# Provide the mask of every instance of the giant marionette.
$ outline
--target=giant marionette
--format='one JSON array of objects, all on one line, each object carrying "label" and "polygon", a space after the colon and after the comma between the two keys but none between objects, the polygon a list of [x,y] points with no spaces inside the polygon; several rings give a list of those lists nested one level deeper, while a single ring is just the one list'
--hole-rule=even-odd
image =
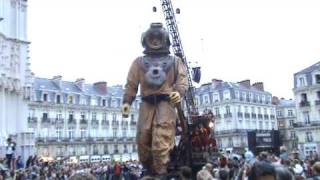
[{"label": "giant marionette", "polygon": [[167,168],[169,161],[169,155],[174,146],[175,131],[177,115],[175,109],[175,105],[180,102],[188,87],[187,75],[186,68],[179,57],[170,55],[170,41],[168,32],[163,27],[162,23],[151,23],[150,28],[142,34],[142,45],[144,48],[144,55],[135,59],[130,68],[128,75],[123,98],[123,103],[122,112],[124,117],[128,117],[131,103],[134,101],[139,85],[140,87],[140,94],[142,98],[142,102],[140,106],[139,117],[136,137],[138,148],[138,153],[139,159],[149,174],[154,174],[161,177],[167,173]]}]

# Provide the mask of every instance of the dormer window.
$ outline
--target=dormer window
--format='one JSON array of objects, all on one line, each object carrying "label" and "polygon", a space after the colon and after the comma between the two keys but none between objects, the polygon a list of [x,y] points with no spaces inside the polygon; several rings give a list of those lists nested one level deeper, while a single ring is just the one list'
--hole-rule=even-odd
[{"label": "dormer window", "polygon": [[43,101],[46,102],[48,101],[48,94],[44,93],[46,94],[43,94]]},{"label": "dormer window", "polygon": [[315,80],[316,84],[320,84],[320,74],[316,74],[315,76]]},{"label": "dormer window", "polygon": [[56,103],[59,104],[61,103],[61,97],[62,96],[58,95],[56,97]]},{"label": "dormer window", "polygon": [[306,86],[305,85],[305,81],[303,77],[300,77],[299,80],[300,87]]},{"label": "dormer window", "polygon": [[74,104],[74,100],[73,96],[69,96],[68,99],[68,104]]}]

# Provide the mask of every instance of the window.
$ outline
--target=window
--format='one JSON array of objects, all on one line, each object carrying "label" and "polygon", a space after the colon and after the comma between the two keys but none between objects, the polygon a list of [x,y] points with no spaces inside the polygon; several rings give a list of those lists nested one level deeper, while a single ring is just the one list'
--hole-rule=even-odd
[{"label": "window", "polygon": [[109,154],[108,147],[109,146],[105,144],[104,147],[104,151],[103,149],[104,153],[105,154]]},{"label": "window", "polygon": [[295,121],[291,119],[290,121],[289,119],[289,126],[292,127],[293,127],[294,122]]},{"label": "window", "polygon": [[312,132],[306,132],[306,141],[308,142],[312,142],[313,140]]},{"label": "window", "polygon": [[259,128],[260,130],[263,129],[263,125],[262,121],[259,121]]},{"label": "window", "polygon": [[226,114],[231,114],[230,107],[231,106],[226,106]]},{"label": "window", "polygon": [[69,139],[73,139],[75,136],[75,128],[70,127],[68,130],[68,135]]},{"label": "window", "polygon": [[62,137],[62,132],[63,134],[62,128],[57,128],[56,131],[56,137],[59,141]]},{"label": "window", "polygon": [[86,116],[85,118],[85,112],[81,112],[81,116],[80,114],[81,120],[85,120]]},{"label": "window", "polygon": [[295,131],[290,131],[290,137],[291,139],[295,139],[296,138],[296,134]]},{"label": "window", "polygon": [[239,99],[239,91],[235,91],[235,99]]},{"label": "window", "polygon": [[91,128],[90,131],[91,137],[97,137],[97,129],[95,128]]},{"label": "window", "polygon": [[62,120],[62,114],[60,110],[56,115],[56,119],[58,120]]},{"label": "window", "polygon": [[264,108],[264,114],[267,114],[267,108]]},{"label": "window", "polygon": [[214,95],[213,93],[213,101],[215,102],[219,102],[219,94],[215,93]]},{"label": "window", "polygon": [[261,107],[258,107],[258,114],[261,114]]},{"label": "window", "polygon": [[61,103],[61,97],[62,96],[58,95],[56,97],[56,103],[59,104]]},{"label": "window", "polygon": [[103,120],[107,120],[107,113],[104,112],[102,116]]},{"label": "window", "polygon": [[96,120],[97,118],[97,113],[96,112],[92,112],[92,120]]},{"label": "window", "polygon": [[250,112],[248,111],[248,107],[246,106],[244,106],[245,110],[245,114],[246,113]]},{"label": "window", "polygon": [[271,122],[272,129],[276,129],[275,124],[275,122]]},{"label": "window", "polygon": [[135,121],[134,114],[131,114],[131,121]]},{"label": "window", "polygon": [[305,86],[305,82],[303,77],[300,77],[299,80],[300,87],[301,87]]},{"label": "window", "polygon": [[43,94],[43,101],[46,102],[48,101],[48,94],[44,93],[46,94]]},{"label": "window", "polygon": [[127,136],[127,131],[128,130],[124,129],[122,131],[122,137],[126,138]]},{"label": "window", "polygon": [[43,117],[42,115],[43,120],[48,120],[48,113],[43,113]]},{"label": "window", "polygon": [[85,128],[81,128],[80,130],[80,134],[81,138],[86,138],[87,136],[87,129]]},{"label": "window", "polygon": [[269,122],[265,122],[265,129],[269,129]]},{"label": "window", "polygon": [[293,110],[288,110],[288,117],[293,117]]},{"label": "window", "polygon": [[303,113],[303,117],[305,124],[310,124],[310,119],[309,112],[308,111],[304,111]]},{"label": "window", "polygon": [[105,108],[106,104],[106,99],[103,99],[102,102],[102,106],[104,106]]},{"label": "window", "polygon": [[224,95],[223,93],[224,97],[224,100],[229,100],[230,98],[230,92],[228,91],[224,91]]},{"label": "window", "polygon": [[251,112],[254,113],[255,113],[255,107],[253,105],[251,108]]},{"label": "window", "polygon": [[74,100],[73,96],[69,96],[68,99],[68,104],[74,104]]},{"label": "window", "polygon": [[302,93],[301,96],[301,102],[305,102],[308,101],[307,96],[307,94],[306,93]]},{"label": "window", "polygon": [[316,74],[315,76],[316,84],[320,84],[320,74]]},{"label": "window", "polygon": [[86,101],[86,97],[85,96],[81,96],[80,101],[81,106],[82,105],[86,105],[87,104]]},{"label": "window", "polygon": [[112,116],[112,120],[115,121],[117,120],[117,116],[116,113],[113,113]]},{"label": "window", "polygon": [[280,111],[277,111],[277,115],[278,117],[282,117],[282,111],[278,110]]},{"label": "window", "polygon": [[215,109],[215,113],[216,117],[218,115],[220,115],[219,108],[220,107],[216,107]]},{"label": "window", "polygon": [[113,137],[116,138],[117,136],[117,128],[113,128]]},{"label": "window", "polygon": [[73,111],[70,111],[69,114],[69,120],[73,120],[74,116],[73,115]]},{"label": "window", "polygon": [[204,100],[205,104],[209,104],[209,98],[206,94],[204,97]]},{"label": "window", "polygon": [[238,107],[238,112],[242,112],[242,108],[240,104]]},{"label": "window", "polygon": [[97,145],[93,145],[93,154],[96,155],[98,154],[98,149]]}]

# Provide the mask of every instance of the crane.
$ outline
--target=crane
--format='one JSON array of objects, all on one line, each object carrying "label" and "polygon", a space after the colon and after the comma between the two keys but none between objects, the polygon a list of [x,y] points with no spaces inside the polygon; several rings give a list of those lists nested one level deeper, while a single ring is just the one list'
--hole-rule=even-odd
[{"label": "crane", "polygon": [[[167,28],[172,38],[172,50],[176,56],[180,57],[187,70],[188,82],[188,90],[184,98],[184,106],[187,110],[183,110],[179,104],[177,108],[180,121],[179,125],[183,127],[182,130],[183,131],[181,139],[172,154],[171,159],[172,169],[182,166],[189,166],[194,170],[199,169],[196,166],[202,167],[207,162],[210,157],[217,155],[216,141],[215,141],[213,128],[214,124],[214,118],[212,113],[210,110],[200,114],[195,101],[195,88],[192,81],[199,83],[200,79],[200,67],[190,68],[186,59],[181,40],[174,11],[171,0],[160,0]],[[154,6],[152,11],[156,12],[156,8]],[[177,13],[180,13],[180,9],[177,9]],[[191,73],[193,69],[193,75]]]}]

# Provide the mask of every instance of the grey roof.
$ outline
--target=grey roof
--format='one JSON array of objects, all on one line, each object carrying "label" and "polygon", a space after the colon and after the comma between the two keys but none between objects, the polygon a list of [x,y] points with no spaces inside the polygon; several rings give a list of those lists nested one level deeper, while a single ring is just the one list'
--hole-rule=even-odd
[{"label": "grey roof", "polygon": [[293,100],[280,99],[279,102],[278,106],[281,107],[295,107],[295,101]]},{"label": "grey roof", "polygon": [[295,76],[297,74],[304,74],[309,73],[315,70],[320,69],[320,61],[316,63],[311,66],[304,69],[296,73],[295,72]]},{"label": "grey roof", "polygon": [[252,86],[248,87],[243,85],[239,83],[227,82],[222,81],[221,83],[217,84],[217,86],[213,88],[212,84],[210,83],[203,84],[201,87],[197,88],[196,92],[200,93],[201,92],[212,92],[214,90],[220,90],[231,89],[235,89],[247,91],[263,92],[263,93],[272,94],[266,91],[262,91]]},{"label": "grey roof", "polygon": [[111,87],[107,87],[107,94],[102,92],[98,89],[92,84],[84,84],[84,88],[83,91],[77,86],[75,82],[65,81],[61,81],[61,86],[59,87],[52,79],[40,78],[36,77],[34,81],[34,82],[33,86],[35,90],[43,90],[56,91],[70,93],[82,94],[103,96],[111,93],[115,93],[115,94],[119,95],[123,92],[122,87],[119,88],[120,87],[116,86],[117,88]]}]

